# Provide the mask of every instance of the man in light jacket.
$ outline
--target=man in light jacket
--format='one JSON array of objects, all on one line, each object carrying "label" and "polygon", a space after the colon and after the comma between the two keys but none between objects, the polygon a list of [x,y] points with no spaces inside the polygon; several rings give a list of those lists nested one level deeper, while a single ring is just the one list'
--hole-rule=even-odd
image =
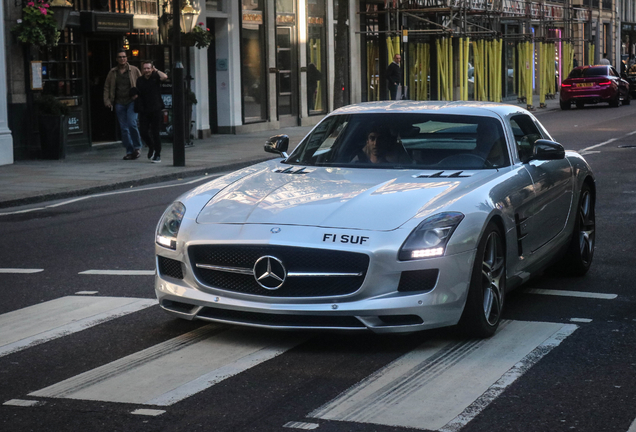
[{"label": "man in light jacket", "polygon": [[104,105],[112,109],[114,105],[121,131],[122,141],[127,153],[123,160],[131,160],[139,158],[141,150],[142,144],[137,124],[137,113],[134,112],[134,103],[130,95],[130,89],[136,86],[136,81],[141,75],[138,68],[128,63],[126,51],[122,49],[116,55],[117,66],[110,70],[106,78],[104,89]]}]

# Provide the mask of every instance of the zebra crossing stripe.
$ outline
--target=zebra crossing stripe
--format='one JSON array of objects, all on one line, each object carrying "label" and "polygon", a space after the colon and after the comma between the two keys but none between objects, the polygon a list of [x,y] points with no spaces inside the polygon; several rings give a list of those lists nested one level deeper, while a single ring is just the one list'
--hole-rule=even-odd
[{"label": "zebra crossing stripe", "polygon": [[210,324],[188,333],[32,393],[31,396],[74,399],[159,406],[168,406],[204,390],[225,379],[235,375],[281,354],[307,339],[307,335],[295,333],[273,333],[267,330],[233,327],[217,324]]},{"label": "zebra crossing stripe", "polygon": [[357,422],[449,432],[458,431],[487,406],[508,386],[577,328],[574,324],[504,321],[495,336],[486,340],[469,340],[459,341],[435,339],[428,341],[370,376],[325,405],[310,413],[308,417],[329,420]]},{"label": "zebra crossing stripe", "polygon": [[41,269],[37,269],[7,268],[0,268],[0,273],[7,274],[29,274],[42,272],[45,270]]},{"label": "zebra crossing stripe", "polygon": [[115,318],[158,304],[155,299],[87,296],[67,296],[0,315],[0,357],[73,333],[77,332]]}]

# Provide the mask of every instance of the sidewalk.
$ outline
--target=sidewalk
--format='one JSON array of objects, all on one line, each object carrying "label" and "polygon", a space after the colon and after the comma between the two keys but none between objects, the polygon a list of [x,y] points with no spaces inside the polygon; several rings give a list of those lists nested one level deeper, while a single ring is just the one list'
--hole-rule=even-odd
[{"label": "sidewalk", "polygon": [[[263,145],[270,136],[281,134],[290,135],[290,152],[311,129],[311,127],[292,127],[277,130],[238,135],[215,135],[207,139],[194,141],[194,146],[185,149],[185,167],[173,167],[172,145],[164,143],[162,150],[162,162],[158,164],[149,163],[144,150],[140,159],[129,161],[121,160],[125,154],[123,147],[95,148],[85,152],[68,154],[65,160],[40,160],[18,161],[11,165],[0,166],[0,208],[4,208],[125,188],[164,181],[234,170],[277,156],[264,152]],[[539,116],[543,113],[559,108],[558,99],[546,101],[547,108],[537,109],[532,113]],[[539,105],[538,98],[535,98],[535,107]]]}]

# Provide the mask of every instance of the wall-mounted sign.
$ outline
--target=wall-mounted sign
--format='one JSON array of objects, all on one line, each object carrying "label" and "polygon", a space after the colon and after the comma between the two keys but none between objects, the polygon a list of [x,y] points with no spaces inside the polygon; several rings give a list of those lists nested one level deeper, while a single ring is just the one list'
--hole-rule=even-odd
[{"label": "wall-mounted sign", "polygon": [[283,24],[286,25],[295,25],[295,21],[296,19],[295,14],[277,14],[276,17],[276,23],[279,25]]},{"label": "wall-mounted sign", "polygon": [[243,23],[248,24],[254,24],[261,25],[263,24],[263,20],[262,11],[254,10],[243,10],[242,17]]},{"label": "wall-mounted sign", "polygon": [[323,25],[324,23],[324,18],[322,17],[315,17],[309,16],[308,19],[308,24],[311,25]]},{"label": "wall-mounted sign", "polygon": [[228,69],[228,60],[224,58],[222,59],[216,59],[216,70],[219,71],[227,71]]},{"label": "wall-mounted sign", "polygon": [[82,111],[72,111],[68,117],[68,134],[78,134],[83,132],[82,115]]},{"label": "wall-mounted sign", "polygon": [[87,32],[112,33],[126,33],[133,30],[133,15],[131,14],[112,13],[88,11],[81,11],[80,16],[80,20],[82,29]]},{"label": "wall-mounted sign", "polygon": [[31,78],[31,90],[43,90],[42,67],[42,61],[31,61],[31,66],[30,70]]}]

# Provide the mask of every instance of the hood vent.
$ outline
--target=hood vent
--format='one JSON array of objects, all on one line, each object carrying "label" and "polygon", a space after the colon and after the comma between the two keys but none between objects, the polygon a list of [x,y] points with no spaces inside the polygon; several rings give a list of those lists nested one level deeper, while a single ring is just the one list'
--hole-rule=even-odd
[{"label": "hood vent", "polygon": [[298,168],[291,166],[293,167],[283,168],[276,168],[272,171],[277,173],[294,174],[307,174],[312,172],[313,170],[306,171],[306,167],[302,167]]},{"label": "hood vent", "polygon": [[454,178],[471,177],[474,173],[470,172],[458,171],[439,171],[432,173],[421,173],[412,176],[415,178]]}]

